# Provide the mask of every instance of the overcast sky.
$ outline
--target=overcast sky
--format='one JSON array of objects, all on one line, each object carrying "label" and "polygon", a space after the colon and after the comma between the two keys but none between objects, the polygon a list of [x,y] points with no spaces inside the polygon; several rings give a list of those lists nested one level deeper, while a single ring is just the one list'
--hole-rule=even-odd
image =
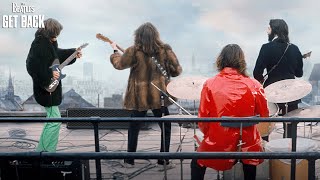
[{"label": "overcast sky", "polygon": [[[109,45],[95,38],[95,33],[101,33],[115,41],[124,48],[133,44],[133,31],[144,22],[152,22],[159,30],[162,40],[171,45],[178,57],[183,67],[190,66],[193,53],[197,64],[207,65],[211,66],[222,47],[229,43],[238,43],[244,50],[249,67],[253,68],[262,43],[267,43],[266,29],[271,18],[284,18],[289,27],[289,35],[291,42],[297,45],[303,54],[312,49],[311,63],[320,63],[319,53],[320,49],[319,37],[320,27],[319,19],[320,15],[319,9],[320,5],[320,0],[262,0],[258,1],[250,0],[171,0],[152,1],[148,0],[138,0],[134,1],[124,0],[86,0],[68,1],[64,0],[46,1],[16,1],[0,0],[0,15],[21,15],[21,13],[16,14],[12,12],[12,3],[24,3],[28,6],[34,6],[35,12],[31,15],[45,15],[45,18],[55,18],[63,24],[64,28],[58,39],[59,47],[64,48],[76,47],[88,41],[89,46],[83,50],[83,59],[74,65],[67,68],[66,72],[74,76],[82,77],[83,62],[93,62],[96,79],[116,79],[125,83],[128,76],[128,71],[119,71],[114,69],[108,60],[112,50]],[[36,30],[31,28],[27,29],[23,28],[11,29],[0,28],[0,65],[7,71],[10,67],[16,79],[22,79],[29,78],[25,69],[25,60]]]}]

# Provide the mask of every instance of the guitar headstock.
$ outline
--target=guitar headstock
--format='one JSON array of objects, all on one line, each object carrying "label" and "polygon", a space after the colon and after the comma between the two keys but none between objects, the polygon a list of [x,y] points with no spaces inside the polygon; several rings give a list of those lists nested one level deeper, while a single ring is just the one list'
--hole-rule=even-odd
[{"label": "guitar headstock", "polygon": [[307,58],[311,56],[312,51],[309,52],[302,55],[303,58]]},{"label": "guitar headstock", "polygon": [[99,34],[96,34],[96,38],[97,38],[105,42],[107,42],[111,44],[114,42],[112,41],[107,37],[101,34],[102,33],[97,33]]},{"label": "guitar headstock", "polygon": [[76,49],[79,50],[80,50],[88,46],[88,43],[85,43],[81,45],[81,46]]}]

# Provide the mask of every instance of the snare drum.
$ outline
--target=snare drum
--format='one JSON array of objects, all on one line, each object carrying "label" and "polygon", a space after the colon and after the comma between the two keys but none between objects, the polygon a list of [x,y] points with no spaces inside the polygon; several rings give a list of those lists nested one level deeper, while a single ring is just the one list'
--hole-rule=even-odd
[{"label": "snare drum", "polygon": [[[273,130],[275,126],[275,123],[273,122],[260,122],[257,126],[257,128],[260,133],[261,137],[264,137],[269,135]],[[269,117],[273,118],[271,117],[277,117],[279,112],[279,108],[277,104],[268,102],[269,116]]]}]

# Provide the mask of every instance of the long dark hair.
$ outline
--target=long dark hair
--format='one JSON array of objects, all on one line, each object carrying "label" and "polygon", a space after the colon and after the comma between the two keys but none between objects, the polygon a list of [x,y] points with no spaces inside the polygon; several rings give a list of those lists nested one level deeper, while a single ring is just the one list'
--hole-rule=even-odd
[{"label": "long dark hair", "polygon": [[269,24],[271,28],[271,34],[272,38],[276,35],[279,37],[277,38],[283,42],[289,43],[290,42],[289,37],[289,32],[287,23],[282,19],[271,19],[269,23]]},{"label": "long dark hair", "polygon": [[160,51],[158,50],[165,45],[164,44],[160,39],[160,36],[158,31],[156,27],[152,24],[149,22],[143,24],[135,31],[134,35],[135,35],[134,43],[136,47],[137,48],[145,53],[149,55],[152,55]]},{"label": "long dark hair", "polygon": [[248,75],[246,71],[247,68],[246,65],[245,57],[243,52],[239,45],[235,44],[228,44],[223,48],[216,61],[216,64],[219,71],[223,70],[225,67],[229,67],[237,69],[239,73],[240,73],[245,76],[249,76]]}]

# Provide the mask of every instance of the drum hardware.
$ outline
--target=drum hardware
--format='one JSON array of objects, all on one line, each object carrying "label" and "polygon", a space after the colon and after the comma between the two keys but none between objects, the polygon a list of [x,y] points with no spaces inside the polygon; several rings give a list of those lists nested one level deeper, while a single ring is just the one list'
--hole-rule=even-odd
[{"label": "drum hardware", "polygon": [[[314,106],[310,106],[296,109],[292,111],[291,111],[284,115],[284,117],[292,117],[309,118],[315,118],[320,117],[320,105],[316,105]],[[310,129],[310,137],[308,138],[312,139],[312,135],[313,129],[311,124]],[[304,127],[304,138],[305,136],[305,125]]]},{"label": "drum hardware", "polygon": [[[270,178],[273,179],[290,179],[291,174],[290,169],[290,162],[293,163],[288,159],[270,159]],[[290,152],[292,148],[291,145],[291,140],[287,138],[288,139],[278,139],[272,140],[266,143],[266,147],[265,145],[266,152]],[[308,152],[317,151],[317,142],[311,139],[299,138],[297,140],[297,151],[304,152]],[[296,179],[308,179],[308,163],[306,160],[300,159],[295,162],[297,168],[296,171]]]},{"label": "drum hardware", "polygon": [[[285,116],[288,112],[288,102],[296,101],[297,100],[302,98],[310,93],[312,89],[312,85],[308,82],[304,80],[300,79],[288,79],[284,80],[278,81],[269,85],[264,89],[265,91],[266,96],[269,102],[278,103],[285,103]],[[287,126],[287,122],[285,122],[286,129],[285,133],[285,137],[289,136],[288,135]],[[296,90],[299,89],[299,91]]]},{"label": "drum hardware", "polygon": [[[190,115],[184,115],[181,114],[177,115],[170,115],[164,116],[161,118],[196,118],[196,116]],[[179,129],[180,143],[178,147],[177,151],[182,152],[182,145],[183,141],[181,127],[182,127],[182,123],[178,123],[179,125]],[[180,168],[181,180],[183,180],[183,165],[182,163],[183,159],[180,159]]]},{"label": "drum hardware", "polygon": [[[157,86],[152,82],[151,83],[155,88],[161,92],[161,106],[165,107],[164,106],[164,96],[166,96],[169,100],[171,102],[180,108],[179,111],[181,112],[182,110],[190,116],[192,116],[192,114],[185,109],[179,104],[174,100],[166,93]],[[162,123],[163,143],[163,148],[165,151],[165,135],[164,122]],[[179,124],[180,134],[180,144],[179,146],[181,152],[182,150],[182,143],[181,128],[182,124],[181,123],[177,123]],[[181,179],[183,179],[183,167],[182,160],[183,162],[182,158],[180,161],[181,171]],[[164,163],[164,172],[165,176],[164,179],[167,180],[167,176],[166,161]],[[161,116],[164,117],[166,116]]]},{"label": "drum hardware", "polygon": [[[200,100],[202,88],[203,88],[203,85],[208,78],[207,77],[199,76],[191,76],[189,77],[182,77],[172,80],[167,86],[167,92],[171,95],[177,98],[182,99],[193,100],[194,102],[194,110],[196,109],[195,106],[195,100]],[[193,122],[193,125],[194,135],[196,135],[196,122]],[[194,147],[196,152],[197,147],[196,142],[194,142]],[[188,115],[192,115],[190,114],[188,113]]]},{"label": "drum hardware", "polygon": [[[288,102],[296,101],[297,100],[302,98],[310,93],[312,89],[312,85],[308,82],[300,79],[287,79],[285,80],[278,81],[276,82],[271,84],[265,88],[265,93],[267,98],[269,102],[278,103],[285,103],[285,109],[286,113],[285,116],[288,112]],[[292,143],[292,152],[296,152],[297,132],[297,122],[292,122],[292,132],[293,132],[291,141]],[[296,166],[295,161],[296,163],[296,159],[292,158],[294,159],[291,159],[291,179],[295,179],[295,174]],[[288,129],[286,128],[285,137],[287,137]],[[285,125],[287,128],[287,123],[285,123]]]},{"label": "drum hardware", "polygon": [[[285,122],[286,129],[285,134],[285,138],[289,137],[288,136],[288,122]],[[285,114],[289,113],[288,112],[288,103],[285,103]]]},{"label": "drum hardware", "polygon": [[[242,138],[243,128],[242,123],[240,123],[240,128],[239,141],[237,142],[239,142],[237,146],[238,146],[238,152],[241,152],[242,145],[246,143],[244,143],[242,142]],[[236,167],[240,167],[239,166],[241,167],[241,164],[240,159],[238,159],[236,165]],[[236,168],[234,171],[234,178],[236,175]]]},{"label": "drum hardware", "polygon": [[284,80],[278,81],[267,86],[264,90],[265,90],[265,94],[267,98],[268,102],[277,103],[286,103],[290,102],[295,101],[302,98],[310,93],[312,89],[312,85],[308,82],[304,80],[298,79],[288,79]]},{"label": "drum hardware", "polygon": [[[261,122],[257,124],[257,128],[261,136],[261,137],[265,137],[269,136],[272,131],[274,130],[275,124],[274,122]],[[270,118],[277,117],[279,113],[279,108],[277,104],[269,102],[267,103],[269,111],[269,116]]]},{"label": "drum hardware", "polygon": [[185,109],[179,104],[174,100],[166,93],[157,86],[152,82],[150,83],[158,90],[162,93],[163,93],[163,95],[167,97],[169,101],[176,105],[177,106],[182,110],[189,115],[193,115]]},{"label": "drum hardware", "polygon": [[[242,122],[238,123],[221,123],[221,126],[226,127],[239,127],[239,138],[237,146],[238,146],[238,152],[241,152],[242,150],[242,145],[243,145],[246,143],[242,141],[243,131],[243,127],[251,126],[257,124],[255,123],[245,123],[245,124],[244,126]],[[236,173],[238,170],[239,167],[241,170],[242,164],[240,159],[237,159],[237,161],[234,166],[235,166],[234,170],[233,171],[234,174],[233,177],[236,177]],[[257,116],[252,116],[255,117]],[[218,173],[219,175],[219,170]]]},{"label": "drum hardware", "polygon": [[177,78],[171,81],[167,86],[167,92],[171,95],[175,97],[180,99],[195,100],[199,100],[201,95],[201,93],[203,86],[204,83],[208,78],[200,76],[192,76],[190,77],[183,77]]}]

